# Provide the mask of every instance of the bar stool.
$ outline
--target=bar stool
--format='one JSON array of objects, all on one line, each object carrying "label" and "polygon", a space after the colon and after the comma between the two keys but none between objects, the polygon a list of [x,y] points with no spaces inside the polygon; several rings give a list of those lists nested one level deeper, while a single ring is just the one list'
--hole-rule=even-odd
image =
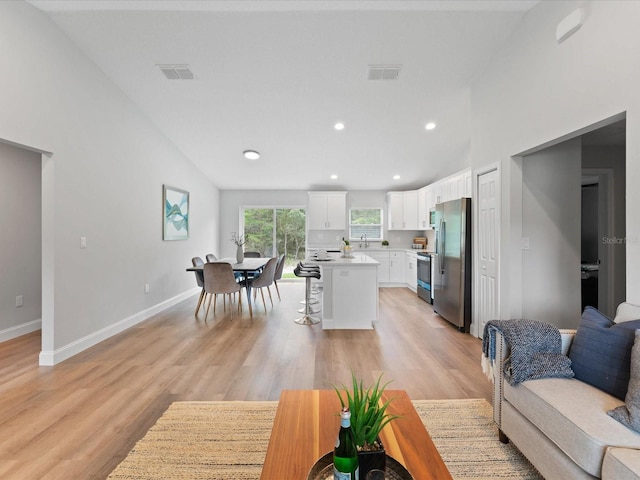
[{"label": "bar stool", "polygon": [[[312,306],[319,303],[319,299],[315,297],[311,297],[311,295],[316,295],[320,293],[318,289],[312,284],[310,290],[309,302]],[[311,271],[316,272],[320,274],[320,267],[313,265],[305,265],[301,262],[298,263],[298,268],[303,271]],[[304,305],[307,304],[307,299],[305,296],[305,299],[299,302]],[[304,313],[303,309],[297,311],[300,313]],[[313,313],[318,313],[316,312],[310,312]]]},{"label": "bar stool", "polygon": [[[314,282],[316,283],[312,283],[311,290],[311,294],[313,295],[317,295],[321,292],[320,291],[318,287],[318,282]],[[304,265],[301,261],[300,264],[303,268],[313,268],[320,269],[320,267],[316,265]]]},{"label": "bar stool", "polygon": [[304,277],[306,282],[305,295],[306,303],[304,309],[298,311],[303,314],[303,317],[295,320],[295,323],[302,325],[312,325],[321,322],[318,318],[311,316],[314,313],[318,313],[318,311],[313,311],[310,302],[310,290],[311,278],[319,279],[321,275],[320,275],[319,269],[309,269],[311,270],[303,269],[298,264],[294,269],[294,274],[298,277]]}]

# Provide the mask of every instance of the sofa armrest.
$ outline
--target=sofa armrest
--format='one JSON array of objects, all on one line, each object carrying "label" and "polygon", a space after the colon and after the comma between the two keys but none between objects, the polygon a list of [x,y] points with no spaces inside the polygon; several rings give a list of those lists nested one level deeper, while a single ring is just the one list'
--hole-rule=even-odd
[{"label": "sofa armrest", "polygon": [[[510,355],[510,350],[504,339],[503,335],[498,331],[496,331],[495,338],[495,344],[496,348],[495,359],[493,370],[494,379],[493,384],[493,419],[500,430],[501,428],[502,403],[504,400],[504,360]],[[567,355],[577,330],[561,329],[560,331],[562,343],[562,354]]]},{"label": "sofa armrest", "polygon": [[495,332],[495,362],[493,368],[494,381],[493,382],[493,417],[494,421],[500,430],[502,424],[501,420],[502,408],[502,403],[504,399],[504,361],[509,354],[509,349],[502,334],[498,331]]},{"label": "sofa armrest", "polygon": [[576,333],[576,329],[560,329],[560,331],[562,342],[562,355],[568,355],[570,347],[574,338]]}]

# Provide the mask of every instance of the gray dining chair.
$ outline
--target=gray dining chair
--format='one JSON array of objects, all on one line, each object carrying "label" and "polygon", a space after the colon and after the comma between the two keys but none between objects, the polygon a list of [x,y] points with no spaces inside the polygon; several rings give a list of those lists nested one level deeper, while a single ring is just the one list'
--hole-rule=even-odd
[{"label": "gray dining chair", "polygon": [[[266,286],[267,289],[272,307],[273,307],[273,303],[271,293],[269,287],[273,284],[277,261],[277,257],[271,257],[268,261],[262,271],[256,276],[252,278],[249,278],[249,288],[260,289],[261,294],[264,307],[266,312],[266,304],[263,290]],[[257,290],[254,290],[254,300],[257,295]]]},{"label": "gray dining chair", "polygon": [[279,289],[277,282],[279,280],[282,278],[283,271],[285,263],[285,255],[281,254],[278,258],[274,275],[274,285],[275,285],[279,300],[281,300]]},{"label": "gray dining chair", "polygon": [[211,253],[206,255],[206,261],[209,262],[214,262],[218,260],[216,256],[213,254]]},{"label": "gray dining chair", "polygon": [[244,252],[244,257],[247,258],[261,258],[261,253],[256,251],[246,251],[248,252]]},{"label": "gray dining chair", "polygon": [[[206,295],[204,287],[204,279],[203,272],[197,272],[197,271],[193,273],[195,273],[197,284],[201,289],[201,291],[195,313],[197,315],[204,298]],[[195,267],[204,265],[204,262],[201,257],[192,257],[192,265]]]},{"label": "gray dining chair", "polygon": [[[214,305],[213,310],[215,315],[217,295],[221,294],[225,295],[224,302],[224,310],[226,310],[226,295],[228,295],[230,306],[232,306],[232,300],[231,293],[235,299],[235,293],[240,293],[242,287],[236,280],[231,264],[224,262],[211,262],[205,264],[203,268],[204,274],[204,289],[206,293],[210,295],[205,316],[206,321],[211,303],[211,296],[213,296]],[[241,296],[238,294],[238,312],[241,312]],[[230,311],[233,313],[233,309]]]}]

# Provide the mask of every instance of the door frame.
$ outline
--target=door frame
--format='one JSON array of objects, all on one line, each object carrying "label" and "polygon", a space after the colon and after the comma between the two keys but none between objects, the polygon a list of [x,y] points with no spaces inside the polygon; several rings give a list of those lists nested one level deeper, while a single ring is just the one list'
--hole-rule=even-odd
[{"label": "door frame", "polygon": [[501,162],[493,162],[472,171],[473,179],[473,199],[472,203],[473,217],[473,224],[472,228],[473,234],[473,281],[472,320],[470,330],[470,334],[481,339],[484,332],[481,331],[478,317],[479,313],[480,282],[479,253],[480,222],[479,207],[479,181],[481,176],[489,173],[496,172],[498,188],[496,190],[497,200],[496,198],[497,208],[496,229],[495,236],[497,244],[496,249],[496,259],[497,263],[496,274],[496,286],[495,290],[497,298],[495,299],[497,311],[496,314],[496,319],[501,318],[500,313],[501,304],[500,300],[501,292],[500,283],[501,247],[502,214],[501,212],[502,186]]}]

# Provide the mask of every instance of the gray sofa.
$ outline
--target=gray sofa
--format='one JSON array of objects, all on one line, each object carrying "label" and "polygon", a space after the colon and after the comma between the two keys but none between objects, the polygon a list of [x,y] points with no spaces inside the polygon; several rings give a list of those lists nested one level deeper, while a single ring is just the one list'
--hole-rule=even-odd
[{"label": "gray sofa", "polygon": [[[503,362],[509,352],[502,336],[499,332],[496,336],[496,361],[493,369],[494,381],[493,409],[495,422],[499,428],[501,442],[511,441],[547,480],[588,479],[600,478],[610,480],[640,479],[640,435],[607,415],[607,411],[624,404],[623,401],[577,379],[551,378],[526,381],[513,387],[504,379]],[[563,353],[567,354],[576,331],[562,331]]]}]

